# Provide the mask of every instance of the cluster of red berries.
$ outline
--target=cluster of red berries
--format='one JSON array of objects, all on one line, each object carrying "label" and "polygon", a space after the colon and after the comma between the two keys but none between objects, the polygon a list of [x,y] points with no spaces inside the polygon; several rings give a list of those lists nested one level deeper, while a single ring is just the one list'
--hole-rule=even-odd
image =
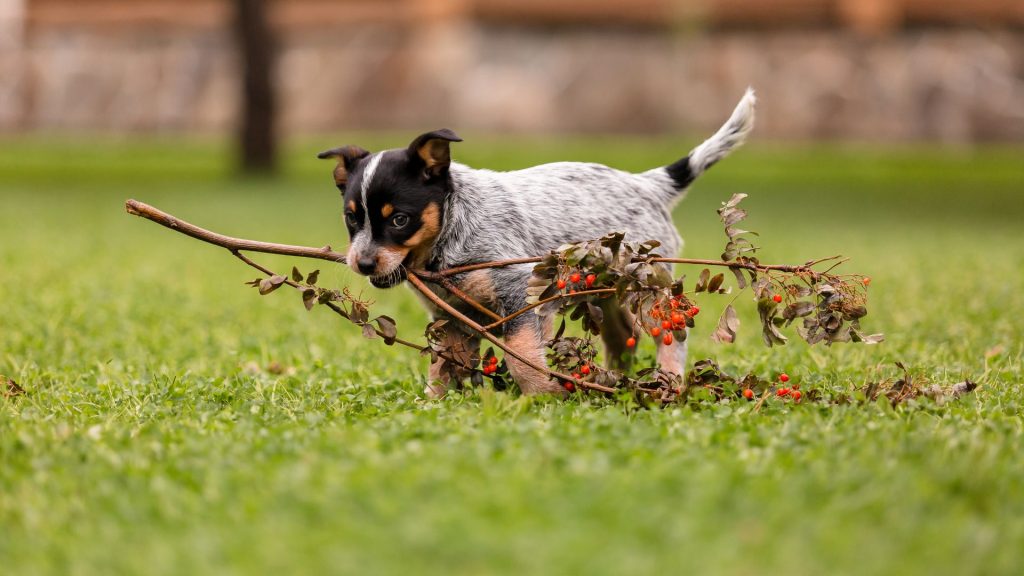
[{"label": "cluster of red berries", "polygon": [[[655,338],[661,337],[663,345],[671,345],[674,339],[673,330],[682,330],[686,328],[686,319],[697,315],[700,311],[699,307],[693,306],[684,309],[685,305],[681,296],[676,296],[669,300],[667,311],[660,303],[656,303],[651,309],[650,316],[655,321],[654,325],[648,328],[648,332]],[[626,340],[627,347],[633,348],[636,344],[636,339],[631,337]]]},{"label": "cluster of red berries", "polygon": [[596,280],[596,275],[592,273],[586,275],[584,278],[580,272],[573,271],[567,278],[559,278],[556,283],[557,287],[561,290],[564,289],[571,284],[574,288],[571,289],[570,293],[575,293],[575,285],[576,286],[582,283],[587,289],[592,288]]},{"label": "cluster of red berries", "polygon": [[[798,402],[802,395],[799,389],[799,384],[793,384],[792,387],[782,387],[777,389],[776,393],[778,397],[789,397]],[[785,372],[779,375],[779,381],[784,384],[790,380],[790,378]]]},{"label": "cluster of red berries", "polygon": [[[574,372],[570,375],[577,381],[582,380],[586,376],[590,375],[592,370],[588,364],[584,364],[580,367],[578,372]],[[575,391],[575,384],[571,381],[565,381],[562,386],[568,391],[571,392]]]},{"label": "cluster of red berries", "polygon": [[496,356],[491,356],[488,362],[483,368],[483,372],[485,375],[489,375],[493,374],[497,371],[498,359]]},{"label": "cluster of red berries", "polygon": [[[781,387],[776,390],[776,395],[781,398],[791,397],[795,402],[799,402],[802,396],[802,394],[799,389],[799,384],[794,384],[790,387]],[[751,400],[754,398],[755,394],[753,390],[749,388],[743,390],[742,394],[747,400]],[[777,379],[783,384],[787,383],[790,379],[789,375],[785,373],[781,373]]]}]

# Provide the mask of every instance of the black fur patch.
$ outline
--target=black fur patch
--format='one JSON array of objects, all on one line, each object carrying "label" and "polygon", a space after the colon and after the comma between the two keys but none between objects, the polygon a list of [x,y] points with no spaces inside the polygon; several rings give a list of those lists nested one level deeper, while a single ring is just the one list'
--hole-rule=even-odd
[{"label": "black fur patch", "polygon": [[695,179],[690,166],[690,157],[687,156],[666,167],[666,170],[678,189],[683,189],[690,185]]}]

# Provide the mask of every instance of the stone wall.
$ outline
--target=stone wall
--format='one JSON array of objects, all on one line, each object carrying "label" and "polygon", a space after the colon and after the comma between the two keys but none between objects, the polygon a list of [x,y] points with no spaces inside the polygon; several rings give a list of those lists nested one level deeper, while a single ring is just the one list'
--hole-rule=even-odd
[{"label": "stone wall", "polygon": [[[282,105],[281,126],[285,134],[356,129],[453,127],[457,129],[532,132],[702,132],[717,126],[748,84],[760,94],[759,132],[767,138],[851,138],[865,140],[1024,141],[1024,33],[1010,29],[994,32],[936,29],[872,37],[841,30],[692,33],[665,30],[510,27],[459,19],[442,19],[424,26],[381,24],[285,31],[281,38],[278,80]],[[238,75],[230,36],[223,29],[149,27],[113,30],[75,27],[40,30],[0,44],[0,131],[228,131],[236,113]]]}]

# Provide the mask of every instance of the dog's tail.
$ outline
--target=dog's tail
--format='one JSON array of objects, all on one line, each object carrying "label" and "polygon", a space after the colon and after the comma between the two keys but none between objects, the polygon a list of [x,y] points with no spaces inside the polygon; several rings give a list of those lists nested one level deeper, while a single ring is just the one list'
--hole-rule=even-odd
[{"label": "dog's tail", "polygon": [[682,192],[700,175],[743,143],[754,126],[754,106],[757,100],[753,90],[749,87],[728,120],[716,133],[694,149],[685,157],[665,168],[675,185],[677,191]]}]

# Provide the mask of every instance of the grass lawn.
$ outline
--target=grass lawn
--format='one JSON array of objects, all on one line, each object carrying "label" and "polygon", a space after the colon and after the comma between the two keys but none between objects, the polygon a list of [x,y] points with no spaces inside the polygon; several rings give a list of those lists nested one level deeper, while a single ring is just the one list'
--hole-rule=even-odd
[{"label": "grass lawn", "polygon": [[[751,302],[739,300],[743,325],[736,345],[716,345],[708,338],[724,299],[704,298],[702,318],[691,337],[691,360],[714,356],[728,372],[788,373],[805,387],[841,392],[895,373],[894,360],[937,383],[980,380],[976,394],[947,405],[769,405],[758,414],[746,402],[638,411],[611,401],[579,398],[560,403],[477,389],[435,403],[421,399],[426,363],[413,352],[363,340],[356,329],[321,308],[307,314],[296,295],[281,291],[262,299],[243,283],[256,275],[225,252],[123,214],[123,200],[133,196],[220,232],[289,243],[346,245],[328,165],[312,159],[314,152],[349,139],[324,138],[290,146],[284,176],[275,182],[232,179],[225,150],[213,142],[1,140],[0,162],[0,373],[18,381],[28,393],[0,400],[0,574],[430,574],[1021,574],[1024,570],[1024,389],[1021,384],[1024,330],[1024,169],[1021,149],[947,150],[754,144],[714,168],[675,212],[691,257],[716,257],[725,241],[713,209],[734,192],[748,192],[749,227],[762,233],[763,262],[796,263],[837,253],[854,258],[844,269],[873,276],[866,330],[888,334],[881,346],[808,347],[800,342],[769,350],[761,343]],[[459,161],[501,170],[553,159],[590,159],[640,170],[676,159],[694,140],[607,139],[530,141],[470,137],[455,149]],[[344,268],[321,273],[321,284],[363,286],[408,337],[417,335],[426,319],[409,290],[375,291]],[[266,257],[258,259],[284,271],[294,262]],[[370,144],[404,145],[406,137],[376,138]]]}]

